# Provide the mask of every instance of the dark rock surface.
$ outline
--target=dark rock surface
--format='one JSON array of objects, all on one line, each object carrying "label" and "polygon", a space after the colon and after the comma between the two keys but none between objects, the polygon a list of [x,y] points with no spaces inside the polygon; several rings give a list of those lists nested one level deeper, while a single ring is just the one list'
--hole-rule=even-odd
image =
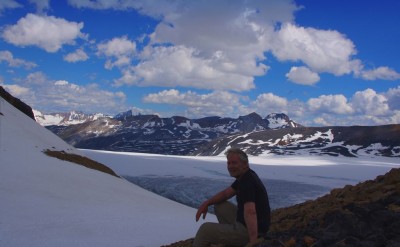
[{"label": "dark rock surface", "polygon": [[35,120],[35,118],[31,107],[25,103],[20,100],[21,99],[16,98],[9,93],[2,87],[0,85],[0,96],[16,108],[34,120]]}]

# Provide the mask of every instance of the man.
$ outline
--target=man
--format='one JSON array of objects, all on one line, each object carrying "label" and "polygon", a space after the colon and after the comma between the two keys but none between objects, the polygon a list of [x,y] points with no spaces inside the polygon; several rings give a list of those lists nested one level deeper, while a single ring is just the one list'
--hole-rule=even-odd
[{"label": "man", "polygon": [[[230,175],[236,179],[231,186],[221,191],[201,204],[196,215],[196,221],[198,221],[201,215],[205,218],[208,211],[208,206],[214,205],[216,215],[219,223],[203,223],[196,235],[193,245],[195,247],[204,247],[213,244],[224,244],[230,246],[252,246],[260,241],[265,237],[270,225],[270,209],[268,195],[266,190],[263,184],[255,172],[249,168],[248,155],[240,149],[234,148],[230,148],[225,154],[227,158],[227,168]],[[236,195],[237,206],[226,201]]]}]

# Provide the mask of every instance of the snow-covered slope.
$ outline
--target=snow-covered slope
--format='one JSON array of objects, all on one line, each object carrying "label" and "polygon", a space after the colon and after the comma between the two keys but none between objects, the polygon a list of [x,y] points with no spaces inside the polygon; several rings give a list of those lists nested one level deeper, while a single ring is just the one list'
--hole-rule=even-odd
[{"label": "snow-covered slope", "polygon": [[158,246],[194,236],[199,224],[194,221],[195,209],[179,204],[142,189],[124,180],[68,162],[46,156],[42,151],[46,149],[57,150],[73,153],[81,153],[67,144],[58,137],[40,125],[17,110],[2,98],[0,99],[0,246],[15,247],[19,246],[42,247],[49,246],[53,247],[106,246]]}]

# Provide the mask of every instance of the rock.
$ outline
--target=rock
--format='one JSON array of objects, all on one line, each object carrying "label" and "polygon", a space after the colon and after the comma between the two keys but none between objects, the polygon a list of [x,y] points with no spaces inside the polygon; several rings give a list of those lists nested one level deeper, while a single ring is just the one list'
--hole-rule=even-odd
[{"label": "rock", "polygon": [[35,120],[35,118],[31,107],[19,99],[14,97],[10,94],[2,87],[0,85],[0,97],[4,98],[4,99],[16,108],[34,120]]}]

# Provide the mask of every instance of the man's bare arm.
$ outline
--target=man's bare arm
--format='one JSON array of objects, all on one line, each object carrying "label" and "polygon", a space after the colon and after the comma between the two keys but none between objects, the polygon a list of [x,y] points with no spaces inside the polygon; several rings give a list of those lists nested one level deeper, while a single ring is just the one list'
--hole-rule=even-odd
[{"label": "man's bare arm", "polygon": [[253,202],[248,202],[244,204],[244,217],[248,232],[249,236],[249,241],[250,243],[254,243],[257,241],[258,233],[257,219],[255,203]]},{"label": "man's bare arm", "polygon": [[208,206],[223,202],[231,198],[236,194],[235,189],[234,191],[232,187],[229,187],[221,191],[209,199],[203,202],[200,206],[196,214],[196,221],[198,221],[201,215],[203,215],[203,219],[205,218],[208,211]]}]

